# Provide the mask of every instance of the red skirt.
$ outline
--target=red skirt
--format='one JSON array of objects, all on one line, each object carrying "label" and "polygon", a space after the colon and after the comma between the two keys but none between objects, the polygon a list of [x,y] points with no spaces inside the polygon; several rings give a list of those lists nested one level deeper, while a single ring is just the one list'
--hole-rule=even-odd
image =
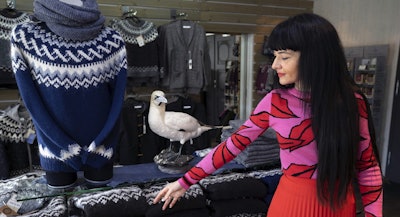
[{"label": "red skirt", "polygon": [[354,193],[352,188],[349,190],[346,201],[340,209],[332,210],[329,205],[324,205],[319,202],[317,195],[316,180],[283,175],[275,192],[269,208],[268,210],[267,217],[356,217],[356,205]]}]

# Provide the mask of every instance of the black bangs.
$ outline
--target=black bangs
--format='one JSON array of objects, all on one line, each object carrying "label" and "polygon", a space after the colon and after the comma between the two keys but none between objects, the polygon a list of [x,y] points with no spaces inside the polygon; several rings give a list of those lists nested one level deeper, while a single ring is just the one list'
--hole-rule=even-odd
[{"label": "black bangs", "polygon": [[[311,35],[307,36],[307,31],[309,31],[309,27],[303,23],[308,19],[309,14],[297,15],[299,16],[292,17],[278,24],[271,33],[268,39],[268,48],[272,50],[284,50],[289,49],[295,51],[302,51],[302,49],[307,43],[307,38]],[[315,15],[310,15],[313,16]]]},{"label": "black bangs", "polygon": [[267,43],[268,48],[272,50],[272,51],[281,50],[285,50],[289,49],[291,50],[298,51],[300,48],[298,40],[298,36],[299,36],[297,31],[295,31],[293,25],[289,24],[290,20],[287,20],[282,23],[278,24],[271,33],[271,34],[268,38],[268,45]]}]

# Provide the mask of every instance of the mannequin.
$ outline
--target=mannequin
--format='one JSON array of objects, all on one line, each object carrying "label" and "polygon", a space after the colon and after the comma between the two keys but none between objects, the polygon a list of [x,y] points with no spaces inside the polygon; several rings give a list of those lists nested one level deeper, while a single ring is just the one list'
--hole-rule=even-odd
[{"label": "mannequin", "polygon": [[76,183],[78,171],[83,171],[84,177],[91,186],[98,186],[107,184],[113,178],[113,155],[117,140],[118,126],[117,122],[123,102],[126,80],[126,56],[125,45],[119,34],[111,28],[104,26],[105,18],[99,12],[97,2],[93,0],[58,0],[54,1],[34,0],[34,22],[19,25],[12,31],[11,46],[12,65],[21,97],[31,115],[37,134],[41,166],[46,172],[46,179],[49,186],[55,188],[67,188],[72,186]]}]

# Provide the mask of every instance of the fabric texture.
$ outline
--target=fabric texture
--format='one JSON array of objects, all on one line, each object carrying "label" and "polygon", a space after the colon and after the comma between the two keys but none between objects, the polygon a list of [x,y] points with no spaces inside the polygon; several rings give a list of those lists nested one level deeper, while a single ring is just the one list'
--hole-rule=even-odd
[{"label": "fabric texture", "polygon": [[17,26],[12,33],[11,44],[12,64],[21,97],[32,118],[36,130],[42,167],[48,171],[71,172],[78,171],[85,165],[95,168],[99,168],[111,161],[117,141],[118,128],[116,124],[118,120],[123,102],[126,80],[126,53],[123,40],[116,31],[108,27],[103,28],[96,38],[81,42],[68,40],[53,33],[44,22],[29,22]]},{"label": "fabric texture", "polygon": [[[229,174],[224,174],[211,176],[204,179],[199,182],[199,185],[202,186],[203,190],[206,195],[207,199],[212,200],[220,200],[242,198],[244,197],[249,198],[253,198],[262,199],[266,196],[268,189],[266,185],[261,181],[252,177],[248,177],[245,173],[231,173]],[[232,189],[236,189],[233,192]]]},{"label": "fabric texture", "polygon": [[19,216],[24,217],[69,217],[66,199],[64,196],[56,196],[58,197],[51,198],[49,202],[47,203],[45,207],[35,212],[29,213],[22,215]]},{"label": "fabric texture", "polygon": [[211,66],[208,46],[204,29],[198,24],[192,21],[186,20],[177,20],[159,27],[160,41],[160,48],[161,82],[161,86],[167,88],[171,92],[186,92],[192,94],[198,94],[205,89],[211,84],[210,71]]},{"label": "fabric texture", "polygon": [[68,4],[63,1],[55,0],[34,0],[34,16],[39,20],[45,22],[50,30],[60,36],[68,39],[80,41],[84,41],[95,38],[100,33],[105,21],[105,17],[99,12],[96,0],[84,0],[82,6],[72,5],[74,4]]},{"label": "fabric texture", "polygon": [[210,212],[208,208],[200,208],[198,209],[193,209],[181,211],[176,212],[169,214],[163,215],[163,217],[205,217],[210,216]]},{"label": "fabric texture", "polygon": [[[254,110],[250,117],[231,137],[220,144],[216,147],[201,161],[178,180],[181,185],[186,188],[212,173],[226,163],[232,160],[252,142],[262,134],[270,127],[276,131],[277,139],[280,146],[280,158],[282,170],[285,175],[308,179],[315,180],[317,176],[316,166],[318,161],[316,149],[316,144],[311,127],[311,115],[303,110],[304,106],[301,93],[292,87],[291,89],[277,89],[270,92],[261,100]],[[373,151],[368,124],[369,118],[366,108],[366,104],[361,95],[355,93],[356,98],[358,103],[360,124],[360,135],[362,139],[359,144],[357,162],[356,161],[357,176],[365,212],[369,215],[381,216],[382,212],[382,202],[383,198],[381,173],[377,159]]]},{"label": "fabric texture", "polygon": [[269,170],[261,170],[253,171],[248,173],[248,176],[253,177],[260,180],[261,181],[267,186],[267,194],[264,199],[265,202],[268,208],[269,208],[271,202],[277,188],[279,182],[282,175],[282,171],[279,169],[273,169]]},{"label": "fabric texture", "polygon": [[0,143],[0,165],[3,165],[0,168],[0,180],[6,179],[9,178],[10,174],[9,168],[10,170],[9,163],[6,151],[5,146],[1,141]]},{"label": "fabric texture", "polygon": [[[11,31],[16,25],[24,23],[30,21],[28,13],[16,11],[16,10],[6,8],[0,11],[0,53],[5,54],[10,54],[10,43]],[[0,85],[8,85],[12,84],[15,85],[15,80],[14,75],[12,71],[11,60],[10,55],[2,55],[2,58],[0,58]]]},{"label": "fabric texture", "polygon": [[37,157],[38,154],[37,149],[37,144],[35,138],[35,129],[31,118],[26,108],[22,104],[18,103],[5,108],[0,116],[0,141],[4,154],[0,161],[4,161],[2,168],[2,177],[7,178],[24,174],[32,170],[34,166],[38,167],[39,163]]},{"label": "fabric texture", "polygon": [[210,205],[211,213],[211,217],[244,216],[251,216],[255,217],[262,216],[264,217],[267,210],[267,206],[264,201],[258,199],[250,198],[239,198],[237,199],[226,200],[220,201],[213,201]]},{"label": "fabric texture", "polygon": [[[234,159],[234,161],[245,166],[245,167],[249,168],[253,167],[279,163],[279,145],[276,136],[276,132],[271,128],[269,128],[261,135],[255,140]],[[244,122],[244,120],[237,119],[229,121],[229,125],[233,128],[227,129],[222,131],[221,140],[224,141],[236,131]]]},{"label": "fabric texture", "polygon": [[[41,172],[35,173],[29,173],[19,176],[14,177],[8,180],[0,181],[0,204],[6,204],[13,196],[15,200],[22,199],[39,197],[55,193],[43,182]],[[43,209],[45,205],[49,200],[49,198],[44,197],[32,200],[25,200],[21,202],[21,207],[16,211],[20,214],[26,214],[35,211]]]},{"label": "fabric texture", "polygon": [[356,204],[353,190],[349,189],[344,206],[333,212],[330,206],[321,204],[317,198],[316,185],[316,180],[285,175],[282,175],[281,179],[267,214],[267,217],[282,217],[282,216],[299,217],[356,217]]},{"label": "fabric texture", "polygon": [[17,103],[17,104],[7,107],[0,116],[0,140],[7,142],[27,142],[29,136],[34,136],[35,130],[34,125],[31,118],[29,113],[23,104]]},{"label": "fabric texture", "polygon": [[126,44],[128,69],[127,70],[127,79],[128,77],[127,87],[137,87],[141,86],[152,87],[158,87],[160,82],[159,58],[158,51],[159,36],[157,28],[152,22],[136,18],[128,18],[111,20],[110,26],[120,33]]},{"label": "fabric texture", "polygon": [[179,203],[176,203],[172,208],[161,211],[162,209],[163,203],[161,202],[157,204],[153,204],[154,199],[159,191],[163,188],[166,183],[160,183],[143,189],[144,193],[146,196],[149,207],[146,212],[146,217],[170,216],[174,216],[175,213],[181,213],[184,211],[189,211],[195,209],[201,209],[206,208],[206,199],[204,194],[202,190],[199,185],[194,185],[188,189],[185,193],[180,199]]},{"label": "fabric texture", "polygon": [[146,209],[148,205],[144,193],[140,187],[133,185],[132,186],[116,188],[111,190],[103,191],[75,196],[69,198],[69,203],[76,208],[80,209],[82,216],[89,217],[104,217],[117,216],[121,217],[140,216],[144,216]]},{"label": "fabric texture", "polygon": [[121,126],[120,139],[117,146],[117,152],[115,158],[115,162],[124,165],[143,163],[150,163],[154,162],[154,157],[170,145],[165,143],[165,138],[163,138],[154,133],[150,128],[148,123],[149,101],[137,100],[133,97],[127,97],[124,101],[122,109],[120,122]]}]

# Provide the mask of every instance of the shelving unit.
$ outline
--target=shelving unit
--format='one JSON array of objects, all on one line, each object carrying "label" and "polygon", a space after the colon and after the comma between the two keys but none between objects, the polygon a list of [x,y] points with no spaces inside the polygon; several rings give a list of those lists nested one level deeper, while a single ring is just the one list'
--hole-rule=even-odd
[{"label": "shelving unit", "polygon": [[383,115],[383,99],[384,101],[387,62],[388,45],[378,45],[374,46],[368,46],[345,48],[346,55],[348,62],[348,68],[355,81],[359,86],[368,99],[372,113],[372,119],[374,123],[377,134],[378,144],[380,139],[379,132],[381,131]]}]

